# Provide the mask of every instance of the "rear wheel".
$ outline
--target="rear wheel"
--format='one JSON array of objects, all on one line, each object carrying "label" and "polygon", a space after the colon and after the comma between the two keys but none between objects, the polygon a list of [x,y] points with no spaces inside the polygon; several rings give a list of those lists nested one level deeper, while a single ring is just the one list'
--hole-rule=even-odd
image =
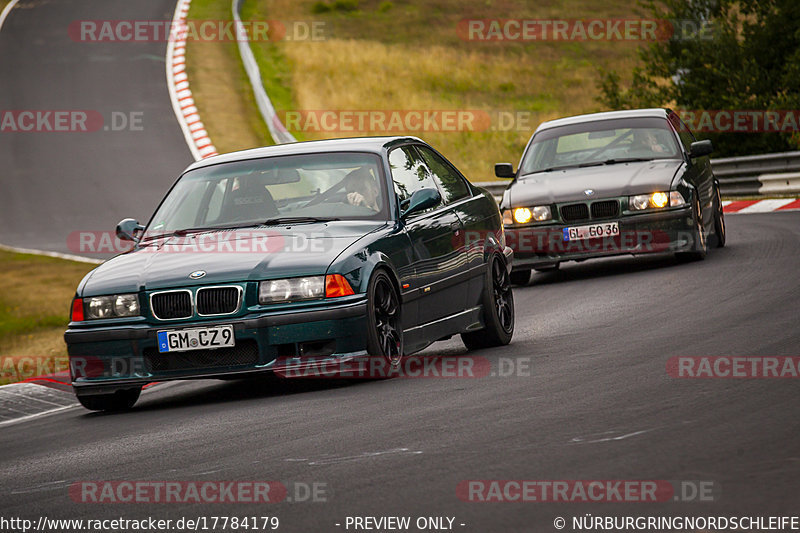
[{"label": "rear wheel", "polygon": [[694,195],[693,213],[694,229],[692,237],[692,251],[676,253],[676,257],[680,260],[685,261],[696,261],[705,259],[707,251],[706,233],[702,217],[702,212],[697,191]]},{"label": "rear wheel", "polygon": [[726,231],[723,208],[719,189],[717,185],[715,188],[714,222],[715,241],[716,247],[720,248],[725,246],[726,240]]},{"label": "rear wheel", "polygon": [[140,396],[141,388],[119,390],[112,393],[85,395],[77,394],[77,398],[81,405],[87,409],[95,411],[124,411],[132,408]]},{"label": "rear wheel", "polygon": [[398,293],[389,275],[384,270],[378,270],[370,281],[368,289],[368,316],[367,347],[369,355],[382,357],[394,368],[399,367],[403,354],[403,338],[401,320],[401,307]]},{"label": "rear wheel", "polygon": [[490,261],[482,300],[485,325],[484,329],[473,332],[463,333],[461,337],[466,347],[471,350],[488,347],[505,345],[509,343],[513,335],[515,318],[513,296],[510,277],[507,271],[505,260],[496,253]]}]

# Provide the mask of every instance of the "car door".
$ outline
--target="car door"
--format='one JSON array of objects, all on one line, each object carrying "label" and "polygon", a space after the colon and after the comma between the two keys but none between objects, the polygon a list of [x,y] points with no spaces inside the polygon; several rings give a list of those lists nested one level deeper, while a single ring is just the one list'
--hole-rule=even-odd
[{"label": "car door", "polygon": [[487,199],[481,194],[473,196],[471,187],[467,184],[466,180],[450,162],[428,146],[419,145],[417,148],[431,171],[434,179],[442,194],[444,202],[449,205],[461,222],[462,231],[455,235],[454,244],[465,251],[466,261],[460,283],[467,296],[466,307],[478,306],[481,301],[481,295],[485,282],[486,267],[485,262],[485,240],[492,237],[497,238],[492,228],[499,227],[499,220],[492,221],[493,210],[487,209],[486,203]]},{"label": "car door", "polygon": [[[426,211],[410,215],[405,221],[404,228],[411,245],[413,272],[413,278],[403,283],[403,302],[416,302],[416,319],[414,324],[404,324],[404,330],[410,334],[409,343],[414,344],[412,327],[427,324],[465,310],[466,297],[462,288],[458,284],[458,273],[465,267],[466,257],[465,251],[454,246],[454,238],[462,230],[460,221],[452,207],[443,203]],[[430,170],[417,150],[410,144],[392,149],[388,156],[395,190],[402,212],[413,192],[423,188],[437,189]]]}]

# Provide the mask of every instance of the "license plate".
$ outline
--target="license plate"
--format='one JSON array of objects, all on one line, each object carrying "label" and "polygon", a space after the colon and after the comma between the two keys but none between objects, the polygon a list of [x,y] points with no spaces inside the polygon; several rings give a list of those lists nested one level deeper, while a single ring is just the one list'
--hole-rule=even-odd
[{"label": "license plate", "polygon": [[176,330],[159,331],[157,336],[160,353],[175,352],[215,348],[226,347],[233,347],[235,344],[233,326],[229,325],[223,325],[210,327]]},{"label": "license plate", "polygon": [[564,241],[571,241],[602,237],[607,237],[619,235],[619,227],[618,222],[610,222],[608,223],[587,225],[583,226],[563,228],[563,237]]}]

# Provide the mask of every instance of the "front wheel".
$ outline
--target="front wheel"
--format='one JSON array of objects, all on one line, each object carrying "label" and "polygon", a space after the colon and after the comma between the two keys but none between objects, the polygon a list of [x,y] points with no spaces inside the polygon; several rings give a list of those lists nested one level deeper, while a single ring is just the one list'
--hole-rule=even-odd
[{"label": "front wheel", "polygon": [[119,390],[112,393],[85,395],[77,394],[77,398],[81,405],[87,409],[95,411],[124,411],[132,408],[140,396],[141,388],[134,388],[136,389]]},{"label": "front wheel", "polygon": [[398,292],[388,274],[382,270],[378,270],[371,279],[368,288],[368,316],[367,347],[369,355],[383,357],[393,369],[399,366],[403,355],[403,339],[401,319],[401,307]]},{"label": "front wheel", "polygon": [[707,243],[704,223],[702,217],[702,212],[699,199],[697,192],[695,192],[694,197],[693,217],[694,227],[692,238],[692,251],[676,253],[676,257],[682,261],[695,261],[702,260],[706,257],[707,249]]},{"label": "front wheel", "polygon": [[726,231],[723,208],[719,188],[715,187],[714,231],[715,233],[716,247],[721,248],[725,246],[726,240]]},{"label": "front wheel", "polygon": [[490,261],[482,299],[485,328],[479,331],[464,333],[460,337],[469,350],[504,345],[509,343],[513,335],[515,319],[513,295],[505,261],[498,255],[494,255]]}]

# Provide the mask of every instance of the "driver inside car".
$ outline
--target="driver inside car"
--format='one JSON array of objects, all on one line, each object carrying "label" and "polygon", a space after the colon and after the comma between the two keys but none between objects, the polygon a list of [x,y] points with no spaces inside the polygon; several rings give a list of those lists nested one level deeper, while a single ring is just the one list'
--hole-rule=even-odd
[{"label": "driver inside car", "polygon": [[344,181],[345,185],[347,203],[353,205],[366,207],[376,212],[380,211],[379,199],[380,191],[375,179],[366,167],[361,167],[347,174]]},{"label": "driver inside car", "polygon": [[665,148],[651,131],[644,129],[635,129],[633,133],[633,140],[631,147],[635,149],[659,153],[666,152]]}]

